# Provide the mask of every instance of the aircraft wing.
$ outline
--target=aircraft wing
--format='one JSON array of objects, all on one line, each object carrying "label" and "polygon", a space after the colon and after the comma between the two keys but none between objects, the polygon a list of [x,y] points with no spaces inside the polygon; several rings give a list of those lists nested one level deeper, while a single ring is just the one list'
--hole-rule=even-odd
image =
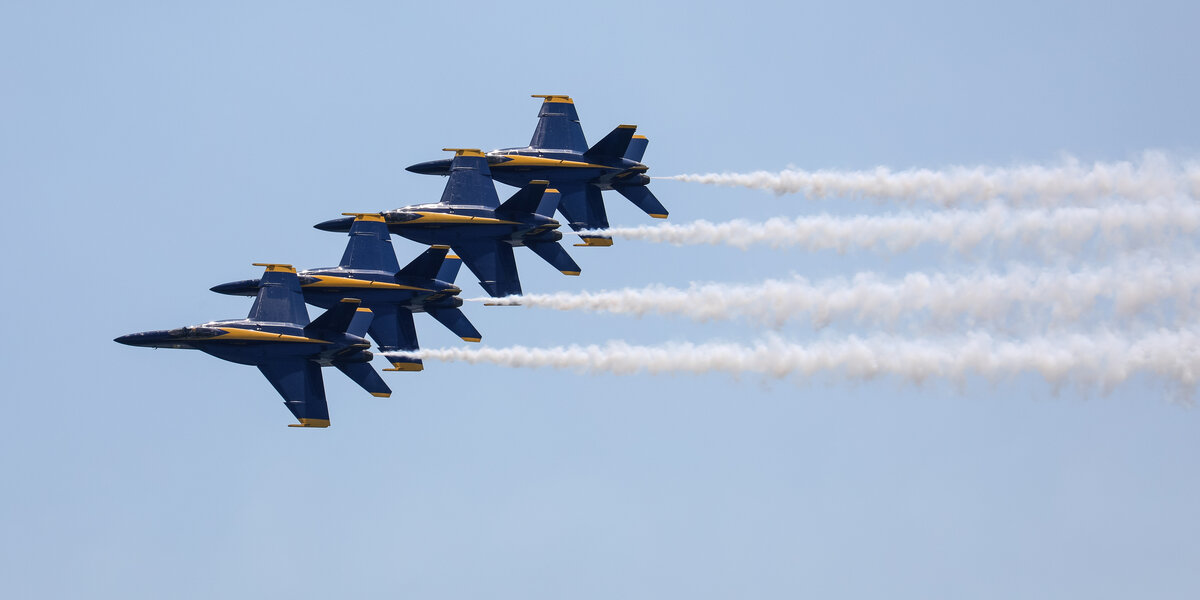
[{"label": "aircraft wing", "polygon": [[247,319],[254,321],[290,323],[303,326],[310,322],[296,271],[291,265],[259,263],[253,265],[265,267],[264,276],[260,279],[258,293]]},{"label": "aircraft wing", "polygon": [[440,203],[453,206],[483,206],[489,208],[497,208],[500,203],[485,155],[477,149],[446,149],[455,151],[456,155],[452,160],[446,186],[440,199]]},{"label": "aircraft wing", "polygon": [[383,217],[378,214],[349,214],[356,217],[349,232],[349,240],[339,266],[355,269],[376,270],[394,273],[400,269],[391,240],[391,236]]},{"label": "aircraft wing", "polygon": [[500,297],[522,294],[512,246],[499,240],[482,240],[455,244],[453,249],[471,271],[478,277],[480,285],[493,297]]},{"label": "aircraft wing", "polygon": [[257,366],[283,398],[285,405],[301,423],[288,425],[292,427],[328,427],[330,423],[324,386],[320,366],[316,363],[303,358],[291,358],[265,362]]},{"label": "aircraft wing", "polygon": [[588,149],[576,109],[571,98],[564,95],[533,95],[533,97],[542,98],[543,102],[538,114],[539,121],[530,143],[531,148],[546,149],[563,149],[583,153]]}]

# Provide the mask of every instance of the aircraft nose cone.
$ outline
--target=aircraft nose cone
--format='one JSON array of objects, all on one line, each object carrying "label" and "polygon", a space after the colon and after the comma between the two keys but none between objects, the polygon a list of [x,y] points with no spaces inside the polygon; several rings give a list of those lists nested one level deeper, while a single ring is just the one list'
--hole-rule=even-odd
[{"label": "aircraft nose cone", "polygon": [[151,344],[155,341],[165,337],[165,332],[159,331],[150,331],[125,335],[115,338],[114,341],[125,345],[141,347],[147,346]]},{"label": "aircraft nose cone", "polygon": [[406,167],[407,171],[420,174],[445,175],[449,175],[452,160],[448,159],[441,159],[419,163]]},{"label": "aircraft nose cone", "polygon": [[334,232],[349,232],[354,221],[354,217],[341,217],[343,218],[333,219],[316,224],[314,227],[320,230]]},{"label": "aircraft nose cone", "polygon": [[222,294],[231,295],[257,295],[259,280],[243,280],[219,284],[211,287],[210,291]]}]

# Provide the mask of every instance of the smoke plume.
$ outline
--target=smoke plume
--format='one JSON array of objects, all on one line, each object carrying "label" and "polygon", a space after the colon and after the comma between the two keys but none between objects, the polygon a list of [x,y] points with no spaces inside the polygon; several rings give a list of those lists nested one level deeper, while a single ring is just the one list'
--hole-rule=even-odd
[{"label": "smoke plume", "polygon": [[1170,381],[1189,393],[1200,376],[1200,335],[1190,330],[1161,331],[1133,340],[1116,334],[1074,335],[1018,341],[997,340],[985,333],[974,333],[957,340],[912,339],[883,336],[816,342],[804,346],[771,339],[750,345],[727,343],[679,343],[640,347],[619,341],[587,346],[426,349],[411,354],[427,360],[457,361],[514,367],[570,369],[585,373],[632,374],[706,373],[757,374],[777,378],[835,373],[856,381],[888,375],[918,383],[934,377],[960,381],[971,374],[996,379],[1033,371],[1055,386],[1069,382],[1087,389],[1100,388],[1106,391],[1136,375],[1143,374]]},{"label": "smoke plume", "polygon": [[1195,317],[1196,291],[1200,289],[1200,267],[1176,261],[1150,260],[1073,272],[1017,266],[1004,273],[986,272],[955,276],[942,273],[912,273],[892,281],[874,273],[860,273],[849,279],[842,278],[813,282],[801,277],[750,284],[696,283],[685,289],[657,286],[594,292],[535,294],[497,299],[474,299],[494,304],[545,308],[557,310],[602,312],[642,316],[647,314],[678,315],[701,321],[740,318],[778,327],[787,321],[805,315],[818,327],[843,318],[891,325],[903,318],[923,313],[929,320],[954,323],[963,316],[978,324],[1006,324],[1015,310],[1044,316],[1051,324],[1076,323],[1089,314],[1101,300],[1111,304],[1113,316],[1129,318],[1161,302],[1172,301],[1176,320]]},{"label": "smoke plume", "polygon": [[955,210],[880,216],[864,215],[843,218],[827,215],[792,218],[775,217],[759,223],[737,219],[719,224],[702,220],[686,224],[662,224],[583,231],[579,234],[684,245],[721,244],[744,248],[757,244],[765,244],[775,247],[798,246],[809,250],[867,248],[900,251],[925,243],[940,243],[962,252],[988,242],[1019,243],[1045,250],[1077,247],[1095,238],[1111,249],[1132,248],[1156,244],[1175,236],[1191,235],[1200,230],[1200,205],[1171,202],[1155,202],[1146,204],[1016,210],[994,205],[980,211]]},{"label": "smoke plume", "polygon": [[985,167],[953,167],[941,170],[920,169],[893,171],[885,167],[861,171],[818,170],[812,171],[791,169],[778,172],[688,174],[671,177],[676,180],[714,185],[743,187],[767,190],[779,195],[799,193],[814,199],[833,197],[891,199],[909,201],[925,201],[944,206],[999,199],[1018,204],[1053,206],[1064,202],[1091,203],[1111,198],[1143,201],[1186,196],[1200,199],[1200,165],[1180,164],[1157,152],[1146,152],[1140,161],[1085,164],[1069,157],[1060,166],[1029,166],[1009,168]]}]

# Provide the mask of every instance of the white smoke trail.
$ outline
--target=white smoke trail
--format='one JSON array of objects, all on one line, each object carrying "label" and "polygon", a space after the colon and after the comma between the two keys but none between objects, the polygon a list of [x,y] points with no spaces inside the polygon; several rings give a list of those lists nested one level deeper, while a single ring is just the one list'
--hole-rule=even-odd
[{"label": "white smoke trail", "polygon": [[534,348],[521,346],[476,349],[458,348],[420,350],[411,355],[425,359],[493,364],[510,367],[541,367],[623,375],[642,373],[754,373],[777,378],[793,375],[810,376],[825,372],[839,373],[858,381],[891,374],[918,383],[935,377],[959,381],[970,374],[995,379],[1033,371],[1052,384],[1074,383],[1085,388],[1099,387],[1106,391],[1138,374],[1147,374],[1173,382],[1189,395],[1200,377],[1200,335],[1193,331],[1159,331],[1135,340],[1109,333],[1042,338],[1017,342],[994,339],[985,333],[975,333],[953,341],[915,340],[892,337],[849,338],[843,341],[826,341],[803,345],[769,339],[752,345],[724,343],[693,344],[679,343],[640,347],[616,340],[603,345]]},{"label": "white smoke trail", "polygon": [[1128,318],[1160,302],[1172,301],[1176,319],[1190,319],[1195,316],[1200,288],[1200,267],[1155,260],[1072,272],[1015,267],[1004,273],[985,272],[956,276],[939,273],[911,273],[898,280],[888,280],[874,273],[861,273],[851,278],[811,282],[799,276],[790,280],[768,280],[759,284],[694,283],[686,289],[655,286],[596,292],[533,294],[496,299],[473,299],[493,304],[638,315],[655,314],[680,315],[700,321],[743,318],[777,327],[798,316],[807,314],[814,325],[823,326],[838,318],[851,317],[859,321],[893,324],[903,317],[924,311],[931,321],[952,321],[960,315],[979,322],[1006,322],[1015,307],[1045,313],[1049,323],[1078,323],[1101,299],[1111,302],[1114,316]]},{"label": "white smoke trail", "polygon": [[953,167],[941,170],[918,169],[894,172],[883,166],[870,171],[802,170],[791,169],[779,172],[687,174],[670,177],[675,180],[725,186],[734,186],[768,190],[778,195],[800,193],[810,198],[842,197],[890,199],[931,202],[943,206],[951,206],[964,201],[985,201],[1002,198],[1010,202],[1049,206],[1068,201],[1087,203],[1110,198],[1149,200],[1187,196],[1200,199],[1200,165],[1176,163],[1160,152],[1146,152],[1139,162],[1099,162],[1088,166],[1068,157],[1061,166],[1029,166],[1009,168],[985,167]]},{"label": "white smoke trail", "polygon": [[719,224],[702,220],[687,224],[664,224],[582,231],[578,234],[684,245],[730,245],[744,249],[754,244],[768,244],[773,247],[799,246],[810,250],[864,248],[881,248],[891,251],[906,250],[923,243],[941,243],[959,251],[968,250],[989,241],[1006,243],[1021,242],[1045,251],[1080,246],[1095,237],[1104,241],[1106,247],[1117,249],[1159,244],[1175,236],[1195,234],[1200,228],[1200,205],[1171,202],[1155,202],[1150,204],[1015,210],[993,205],[982,211],[964,211],[958,210],[878,216],[868,215],[841,217],[826,215],[791,218],[776,217],[758,223],[737,219]]}]

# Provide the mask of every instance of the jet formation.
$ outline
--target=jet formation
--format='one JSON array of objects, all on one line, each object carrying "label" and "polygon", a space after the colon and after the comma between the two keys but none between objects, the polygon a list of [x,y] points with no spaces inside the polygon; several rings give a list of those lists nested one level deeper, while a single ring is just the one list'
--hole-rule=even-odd
[{"label": "jet formation", "polygon": [[[528,147],[492,150],[449,148],[454,158],[411,165],[408,171],[449,177],[439,201],[372,213],[351,213],[316,224],[318,230],[347,233],[350,239],[338,266],[299,271],[287,264],[253,263],[266,269],[262,277],[215,285],[212,292],[256,298],[246,319],[207,322],[199,325],[119,336],[114,341],[136,347],[195,349],[224,360],[258,367],[299,422],[294,427],[328,427],[330,423],[321,367],[334,366],[375,397],[390,397],[391,389],[371,367],[370,336],[393,371],[423,371],[413,314],[426,313],[466,342],[479,342],[483,337],[462,311],[461,289],[454,284],[461,264],[465,264],[492,298],[523,294],[513,248],[526,247],[565,275],[578,276],[582,270],[562,246],[556,209],[575,232],[584,232],[580,246],[611,246],[611,238],[587,233],[609,227],[602,196],[604,190],[615,190],[654,218],[667,218],[668,212],[648,189],[647,166],[640,162],[649,141],[631,125],[622,125],[588,148],[572,99],[564,95],[533,95],[543,99],[537,127]],[[390,239],[394,234],[429,247],[401,268]],[[501,203],[494,181],[520,188]],[[326,311],[310,323],[305,303]]]}]

